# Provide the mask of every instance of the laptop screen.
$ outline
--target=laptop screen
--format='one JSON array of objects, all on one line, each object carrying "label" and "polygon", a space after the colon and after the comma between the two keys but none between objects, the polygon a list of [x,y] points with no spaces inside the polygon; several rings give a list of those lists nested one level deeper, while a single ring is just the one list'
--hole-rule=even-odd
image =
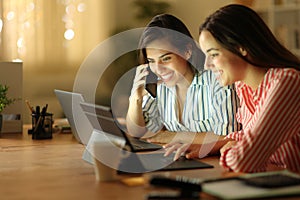
[{"label": "laptop screen", "polygon": [[72,132],[74,136],[77,140],[78,142],[86,145],[88,142],[93,129],[88,120],[86,116],[80,107],[80,103],[85,101],[82,94],[67,91],[55,89],[54,91],[57,98],[70,125]]},{"label": "laptop screen", "polygon": [[102,131],[118,137],[124,138],[124,133],[118,124],[118,121],[115,120],[113,116],[111,108],[109,107],[82,102],[80,104],[87,117],[92,125],[94,129]]}]

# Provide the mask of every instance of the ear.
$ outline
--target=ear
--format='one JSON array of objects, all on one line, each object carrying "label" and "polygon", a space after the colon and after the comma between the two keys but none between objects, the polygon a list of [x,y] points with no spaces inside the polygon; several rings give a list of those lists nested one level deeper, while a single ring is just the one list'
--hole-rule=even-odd
[{"label": "ear", "polygon": [[188,60],[191,58],[192,52],[191,50],[187,50],[185,54],[185,59]]},{"label": "ear", "polygon": [[239,47],[239,50],[242,56],[246,56],[247,55],[247,51],[242,47]]},{"label": "ear", "polygon": [[192,54],[192,46],[190,43],[187,47],[187,49],[185,53],[185,59],[188,60],[191,58]]}]

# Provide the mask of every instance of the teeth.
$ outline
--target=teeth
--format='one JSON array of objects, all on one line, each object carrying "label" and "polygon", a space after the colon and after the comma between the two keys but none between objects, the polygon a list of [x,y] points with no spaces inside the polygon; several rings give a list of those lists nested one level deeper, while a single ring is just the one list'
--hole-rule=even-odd
[{"label": "teeth", "polygon": [[172,75],[173,74],[168,74],[160,77],[165,80],[169,79]]}]

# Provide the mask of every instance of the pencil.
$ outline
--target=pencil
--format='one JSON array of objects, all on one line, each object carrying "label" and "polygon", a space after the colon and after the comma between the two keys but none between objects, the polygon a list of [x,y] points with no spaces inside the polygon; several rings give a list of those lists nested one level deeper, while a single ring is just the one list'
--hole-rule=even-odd
[{"label": "pencil", "polygon": [[28,100],[25,100],[26,103],[29,108],[29,110],[32,112],[30,113],[34,113],[33,106],[32,108]]}]

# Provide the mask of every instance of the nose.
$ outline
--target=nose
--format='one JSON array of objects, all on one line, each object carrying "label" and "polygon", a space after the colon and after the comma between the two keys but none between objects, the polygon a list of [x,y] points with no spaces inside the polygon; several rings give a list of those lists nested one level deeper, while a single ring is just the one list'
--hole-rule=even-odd
[{"label": "nose", "polygon": [[163,74],[163,72],[165,69],[165,68],[162,64],[158,63],[156,69],[158,70],[156,70],[158,74]]},{"label": "nose", "polygon": [[211,59],[207,56],[205,58],[204,68],[207,70],[211,70],[215,67],[214,66]]},{"label": "nose", "polygon": [[152,71],[156,72],[158,74],[162,74],[165,69],[165,68],[161,62],[159,61],[154,63],[153,63],[151,67],[153,70]]}]

